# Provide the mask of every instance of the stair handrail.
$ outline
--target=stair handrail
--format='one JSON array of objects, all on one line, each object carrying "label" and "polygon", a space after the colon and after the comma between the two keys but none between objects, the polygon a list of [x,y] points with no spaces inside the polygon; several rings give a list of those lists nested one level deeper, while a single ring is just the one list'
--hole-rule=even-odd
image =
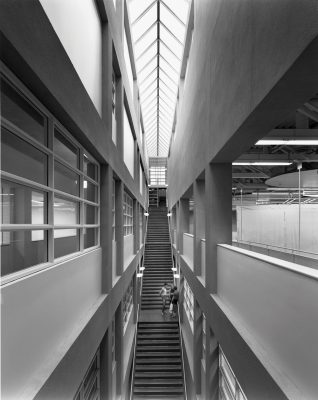
[{"label": "stair handrail", "polygon": [[[187,400],[187,391],[185,375],[184,355],[183,348],[183,341],[181,327],[180,314],[180,310],[179,303],[178,301],[177,308],[178,306],[177,312],[178,310],[178,322],[179,332],[180,342],[181,352],[182,368],[183,374],[184,390],[185,400]],[[173,267],[174,267],[174,263],[172,253],[173,255],[173,247],[172,243],[171,230],[170,217],[166,216],[168,217],[169,235],[171,251],[170,254],[171,254],[172,262]],[[174,285],[176,282],[174,277],[174,279]]]},{"label": "stair handrail", "polygon": [[[135,362],[137,343],[138,327],[140,308],[140,303],[142,291],[143,277],[144,276],[141,276],[139,292],[139,295],[137,292],[137,302],[138,300],[137,307],[136,328],[135,336],[134,340],[133,349],[133,356],[132,373],[130,390],[130,394],[129,399],[132,400],[133,398],[133,388],[134,382],[135,366]],[[148,221],[148,217],[146,217],[146,222],[145,226],[144,239],[143,244],[144,242],[144,255],[145,253],[146,239],[147,235]],[[144,267],[144,261],[145,257],[143,256],[142,260],[141,267]],[[143,270],[142,268],[142,272],[143,274]],[[140,254],[140,249],[139,252]]]}]

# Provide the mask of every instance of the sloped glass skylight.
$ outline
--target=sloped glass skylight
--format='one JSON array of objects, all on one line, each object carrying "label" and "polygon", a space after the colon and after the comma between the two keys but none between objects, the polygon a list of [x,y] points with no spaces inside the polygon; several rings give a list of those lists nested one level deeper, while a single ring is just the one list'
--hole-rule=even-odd
[{"label": "sloped glass skylight", "polygon": [[186,32],[186,26],[189,10],[189,0],[129,0],[129,12],[136,64],[137,76],[140,94],[140,99],[147,147],[149,157],[167,157],[169,149],[170,138],[172,129],[177,98],[180,72]]}]

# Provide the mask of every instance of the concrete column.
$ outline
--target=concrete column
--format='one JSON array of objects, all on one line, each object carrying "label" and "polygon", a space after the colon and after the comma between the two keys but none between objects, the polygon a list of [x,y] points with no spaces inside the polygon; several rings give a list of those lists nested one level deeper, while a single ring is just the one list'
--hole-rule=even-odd
[{"label": "concrete column", "polygon": [[115,186],[115,237],[117,250],[116,259],[116,265],[117,263],[116,271],[118,276],[123,273],[123,252],[124,238],[123,233],[124,235],[123,228],[123,215],[124,193],[124,186],[122,181],[116,181]]},{"label": "concrete column", "polygon": [[184,311],[183,305],[184,299],[184,278],[183,274],[180,273],[180,277],[179,294],[179,313],[180,321],[181,325],[183,323]]},{"label": "concrete column", "polygon": [[116,0],[116,10],[117,24],[119,35],[123,44],[124,28],[124,6],[125,0]]},{"label": "concrete column", "polygon": [[194,239],[193,243],[194,247],[193,252],[194,258],[193,262],[194,270],[195,275],[200,276],[201,274],[201,239],[205,239],[205,182],[200,180],[196,180],[193,185],[194,206],[193,229]]},{"label": "concrete column", "polygon": [[178,226],[177,239],[178,251],[179,249],[180,254],[183,254],[183,233],[188,233],[189,231],[189,199],[185,198],[181,198],[179,201],[178,213],[177,222]]},{"label": "concrete column", "polygon": [[111,136],[112,134],[112,66],[113,62],[112,57],[113,53],[112,48],[112,39],[108,23],[103,23],[102,28],[102,119],[106,126],[107,134]]},{"label": "concrete column", "polygon": [[103,164],[101,167],[100,203],[101,201],[100,214],[100,242],[102,250],[102,293],[109,293],[112,287],[112,195],[113,175],[113,171],[109,165]]},{"label": "concrete column", "polygon": [[116,145],[121,158],[123,159],[124,137],[124,90],[122,77],[121,77],[117,79],[116,84],[116,117],[117,133],[116,131],[117,141]]},{"label": "concrete column", "polygon": [[209,293],[217,293],[217,244],[231,244],[232,240],[232,169],[230,163],[211,164],[207,166],[205,173],[206,229],[206,287]]},{"label": "concrete column", "polygon": [[219,352],[218,343],[215,336],[210,328],[207,327],[206,336],[206,381],[205,396],[202,397],[207,400],[218,400],[219,398],[218,387],[219,389],[219,376],[218,372],[219,366]]},{"label": "concrete column", "polygon": [[101,400],[112,400],[112,395],[111,391],[112,383],[112,369],[111,336],[111,323],[105,334],[102,340],[100,347],[100,382]]},{"label": "concrete column", "polygon": [[140,238],[139,219],[139,204],[137,200],[135,198],[133,201],[133,214],[134,216],[133,220],[133,224],[134,244],[134,254],[135,254],[139,251],[140,247]]},{"label": "concrete column", "polygon": [[123,389],[122,390],[123,384],[123,317],[122,302],[120,302],[118,307],[115,313],[115,347],[116,369],[116,392],[118,396],[121,396]]},{"label": "concrete column", "polygon": [[203,319],[201,310],[197,301],[194,299],[194,326],[193,345],[193,349],[195,349],[193,356],[194,357],[193,361],[194,385],[196,394],[201,394],[201,370],[202,348],[202,332],[203,326],[202,321]]}]

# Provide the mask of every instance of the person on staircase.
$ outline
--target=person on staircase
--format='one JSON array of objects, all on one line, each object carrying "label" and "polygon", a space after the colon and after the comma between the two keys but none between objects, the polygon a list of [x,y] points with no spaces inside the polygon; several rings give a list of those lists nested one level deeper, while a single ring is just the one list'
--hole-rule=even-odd
[{"label": "person on staircase", "polygon": [[170,285],[169,285],[166,283],[165,282],[159,293],[162,299],[162,315],[164,315],[166,305],[166,301],[169,300],[170,296]]},{"label": "person on staircase", "polygon": [[173,318],[176,317],[177,313],[177,307],[179,299],[179,292],[176,285],[175,287],[174,285],[173,290],[173,294],[171,304],[172,302],[172,316]]}]

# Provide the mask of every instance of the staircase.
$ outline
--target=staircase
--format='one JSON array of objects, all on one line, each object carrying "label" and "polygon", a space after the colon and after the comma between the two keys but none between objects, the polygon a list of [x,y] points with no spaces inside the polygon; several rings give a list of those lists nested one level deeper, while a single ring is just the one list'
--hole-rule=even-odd
[{"label": "staircase", "polygon": [[168,399],[175,400],[185,400],[181,348],[179,333],[179,324],[177,319],[170,319],[169,314],[162,316],[161,311],[162,302],[159,292],[164,283],[173,283],[171,254],[166,207],[150,207],[149,214],[145,254],[143,284],[141,298],[141,308],[137,330],[137,338],[135,358],[135,366],[133,378],[133,400],[147,399],[152,400]]},{"label": "staircase", "polygon": [[173,284],[173,280],[171,252],[167,214],[167,207],[150,207],[149,212],[147,234],[144,261],[145,270],[143,276],[143,287],[141,299],[141,310],[161,309],[162,303],[159,293],[162,286],[166,283]]}]

